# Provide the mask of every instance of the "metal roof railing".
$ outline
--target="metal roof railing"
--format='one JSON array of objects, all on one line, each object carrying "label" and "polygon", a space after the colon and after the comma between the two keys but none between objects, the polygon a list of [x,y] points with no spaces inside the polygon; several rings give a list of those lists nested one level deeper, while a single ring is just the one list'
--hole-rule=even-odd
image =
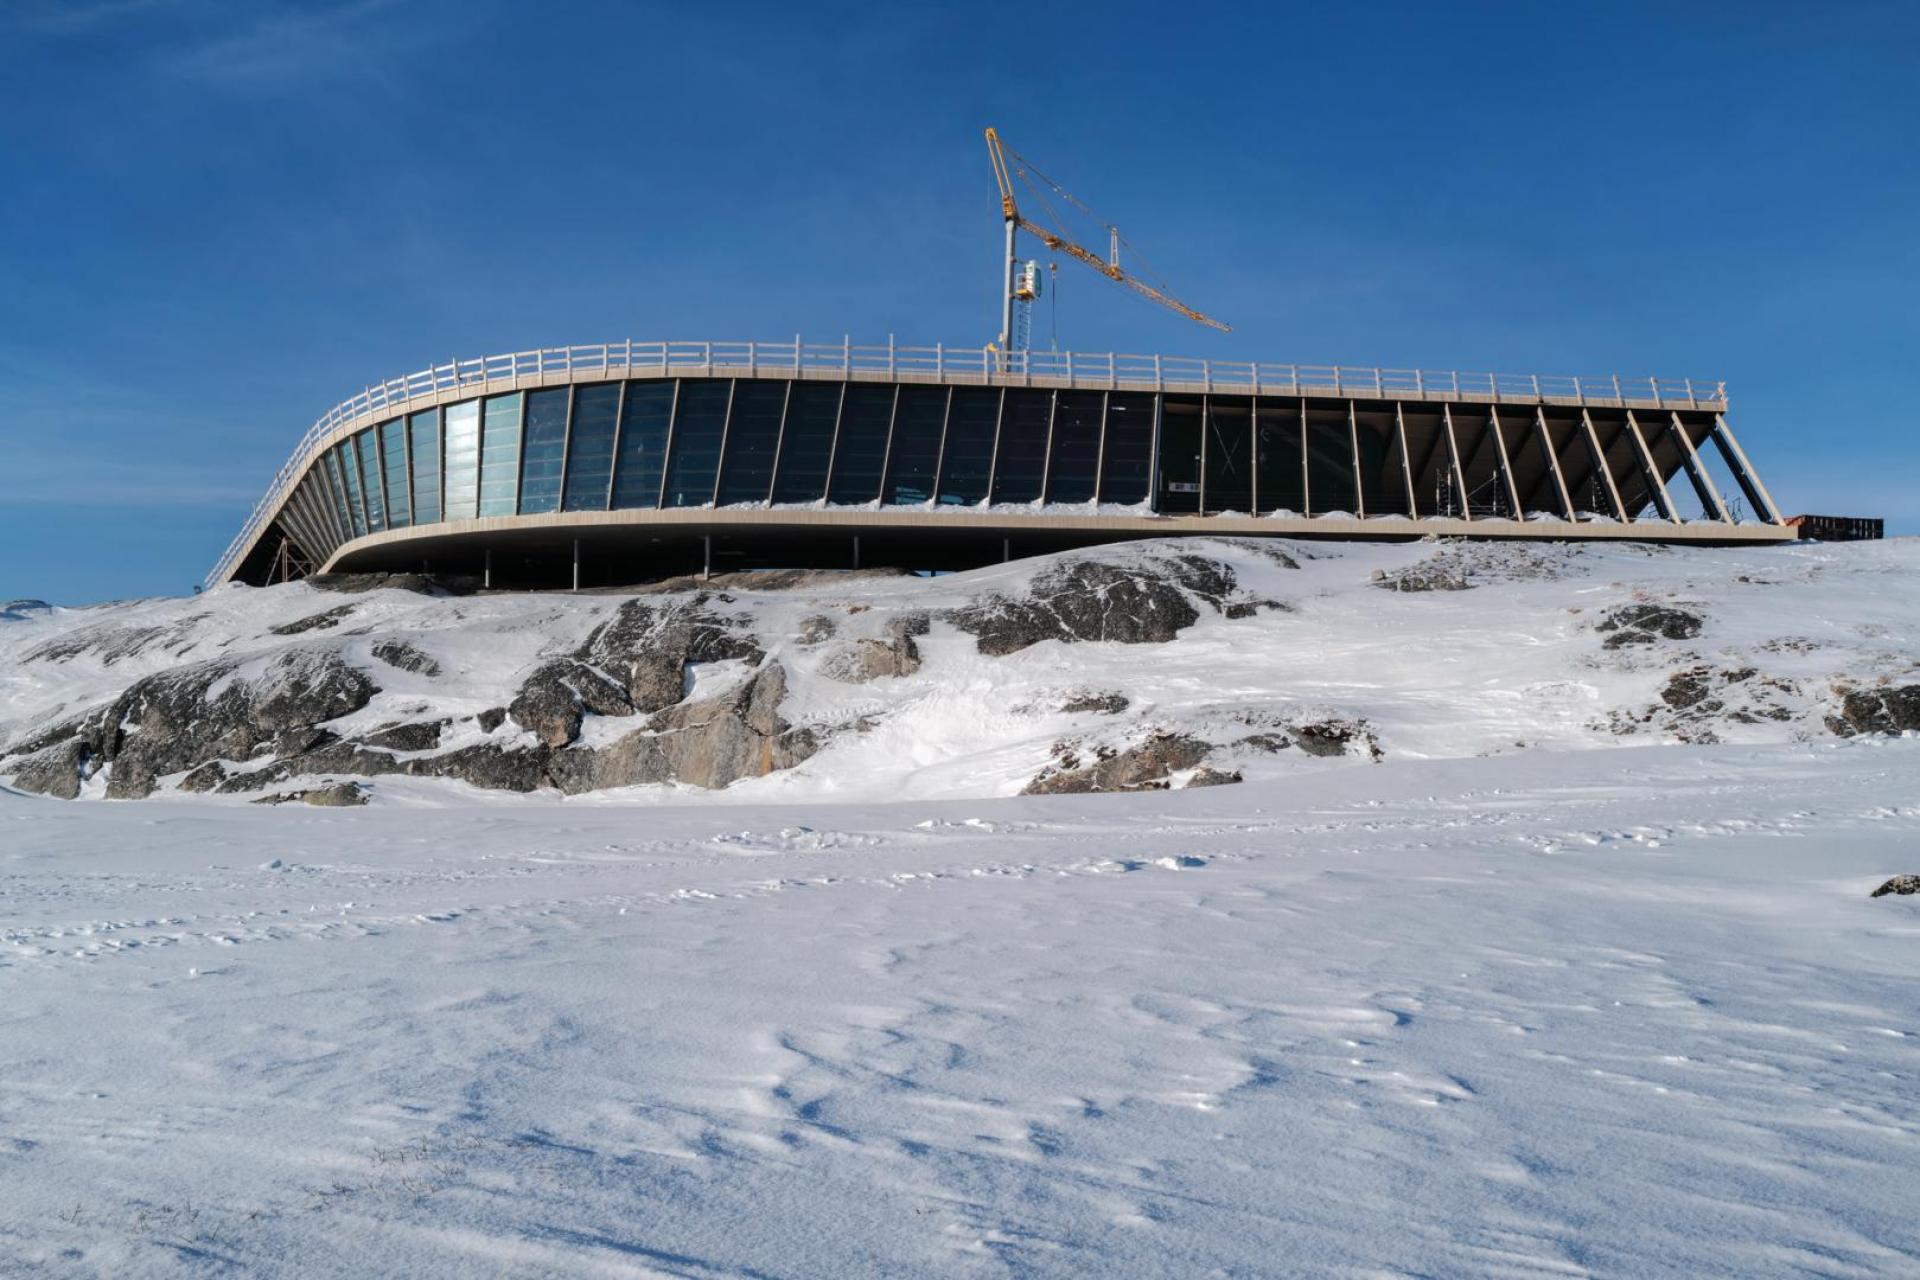
[{"label": "metal roof railing", "polygon": [[805,343],[798,335],[791,342],[621,342],[546,348],[447,362],[385,381],[333,406],[312,424],[204,582],[212,587],[233,570],[330,436],[346,424],[396,411],[414,402],[602,376],[623,377],[639,374],[884,378],[917,381],[1288,395],[1315,394],[1392,399],[1514,401],[1612,406],[1645,404],[1725,411],[1725,382],[1684,379],[1554,376],[1244,362],[1152,355],[1058,351],[1002,352],[995,348]]}]

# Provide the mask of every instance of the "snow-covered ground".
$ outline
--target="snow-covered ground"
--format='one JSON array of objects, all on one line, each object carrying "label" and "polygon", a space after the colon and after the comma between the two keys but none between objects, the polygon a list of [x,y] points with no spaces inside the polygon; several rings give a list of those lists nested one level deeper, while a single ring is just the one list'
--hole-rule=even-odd
[{"label": "snow-covered ground", "polygon": [[1217,788],[1116,796],[641,806],[611,797],[497,799],[421,779],[382,780],[368,809],[255,808],[228,798],[70,804],[0,792],[0,1272],[10,1275],[1149,1276],[1880,1276],[1920,1271],[1919,899],[1866,896],[1888,874],[1920,870],[1920,740],[1860,738],[1357,763]]}]

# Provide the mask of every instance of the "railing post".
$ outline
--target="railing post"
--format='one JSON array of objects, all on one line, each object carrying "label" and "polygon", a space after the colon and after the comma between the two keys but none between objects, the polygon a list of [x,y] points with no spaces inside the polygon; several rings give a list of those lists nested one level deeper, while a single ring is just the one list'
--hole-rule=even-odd
[{"label": "railing post", "polygon": [[1164,380],[1162,368],[1162,356],[1156,352],[1153,358],[1156,391],[1164,391]]},{"label": "railing post", "polygon": [[[794,352],[793,365],[794,370],[797,376],[802,368],[802,354],[803,348],[802,335],[796,331],[793,348]],[[783,431],[784,429],[784,410],[783,412]]]},{"label": "railing post", "polygon": [[1615,402],[1624,403],[1624,399],[1619,376],[1616,374],[1612,376],[1612,382]]},{"label": "railing post", "polygon": [[897,357],[895,335],[889,332],[888,351],[888,374],[890,379],[896,378],[897,369]]},{"label": "railing post", "polygon": [[943,343],[936,342],[936,376],[938,380],[944,380],[944,366]]}]

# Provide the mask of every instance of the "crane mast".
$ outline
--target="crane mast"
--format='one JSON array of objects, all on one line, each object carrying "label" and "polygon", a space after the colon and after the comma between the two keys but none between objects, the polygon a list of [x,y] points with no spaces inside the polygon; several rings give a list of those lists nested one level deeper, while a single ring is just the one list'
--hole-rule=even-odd
[{"label": "crane mast", "polygon": [[1103,275],[1196,322],[1226,333],[1231,327],[1188,306],[1163,289],[1120,267],[1121,235],[1112,224],[1104,224],[1108,234],[1108,252],[1105,257],[1080,245],[1059,229],[1040,224],[1021,211],[1016,194],[1016,181],[1024,184],[1042,206],[1053,212],[1042,186],[1090,216],[1091,210],[1003,144],[995,128],[987,127],[985,137],[1000,196],[1005,233],[1005,257],[998,345],[1003,355],[1012,351],[1019,335],[1016,325],[1016,304],[1028,304],[1037,293],[1037,287],[1024,292],[1018,252],[1018,233],[1023,229],[1042,241],[1049,249],[1081,261]]}]

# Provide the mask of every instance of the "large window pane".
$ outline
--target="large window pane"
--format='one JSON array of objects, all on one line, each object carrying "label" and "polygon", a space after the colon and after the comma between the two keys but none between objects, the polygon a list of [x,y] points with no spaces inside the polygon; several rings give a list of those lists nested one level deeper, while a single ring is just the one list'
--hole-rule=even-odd
[{"label": "large window pane", "polygon": [[829,502],[836,504],[859,504],[873,501],[877,497],[885,456],[887,436],[893,415],[895,389],[884,385],[855,384],[847,386],[829,490]]},{"label": "large window pane", "polygon": [[575,388],[572,412],[571,436],[567,451],[564,509],[568,511],[604,510],[607,506],[621,391],[620,383],[600,383]]},{"label": "large window pane", "polygon": [[1099,392],[1064,391],[1059,393],[1051,439],[1051,454],[1047,479],[1047,501],[1057,503],[1083,503],[1094,499],[1096,488],[1104,394]]},{"label": "large window pane", "polygon": [[1258,420],[1255,432],[1255,465],[1257,469],[1259,509],[1262,513],[1280,510],[1304,514],[1306,504],[1303,482],[1303,464],[1299,402],[1263,398],[1258,403]]},{"label": "large window pane", "polygon": [[728,422],[718,501],[723,505],[748,502],[766,502],[770,490],[788,384],[782,381],[742,380],[736,386]]},{"label": "large window pane", "polygon": [[832,452],[834,432],[844,388],[839,383],[793,383],[786,412],[784,434],[772,498],[777,503],[799,503],[819,501],[825,496],[827,476]]},{"label": "large window pane", "polygon": [[1352,437],[1345,411],[1312,409],[1308,421],[1309,462],[1308,481],[1312,514],[1342,513],[1357,514],[1357,498],[1354,473]]},{"label": "large window pane", "polygon": [[364,513],[360,505],[357,482],[349,483],[353,473],[347,444],[343,443],[329,450],[325,456],[330,481],[335,493],[346,537],[359,537],[366,533]]},{"label": "large window pane", "polygon": [[412,517],[415,524],[434,523],[441,519],[441,465],[440,410],[432,409],[409,416],[409,437],[412,459]]},{"label": "large window pane", "polygon": [[477,513],[480,446],[479,401],[469,401],[448,406],[445,410],[445,517],[450,520],[473,518]]},{"label": "large window pane", "polygon": [[893,427],[884,490],[884,501],[891,505],[913,505],[931,500],[939,459],[949,394],[945,387],[913,386],[902,389]]},{"label": "large window pane", "polygon": [[652,508],[658,505],[676,383],[670,379],[627,383],[611,505],[617,509]]},{"label": "large window pane", "polygon": [[987,498],[995,436],[999,418],[1002,392],[988,388],[956,388],[954,392],[948,419],[940,477],[938,501],[942,504],[976,504]]},{"label": "large window pane", "polygon": [[380,472],[376,436],[373,427],[357,433],[353,440],[358,463],[358,469],[370,532],[381,532],[387,527],[382,479]]},{"label": "large window pane", "polygon": [[1100,498],[1102,502],[1129,505],[1145,502],[1149,493],[1155,396],[1144,393],[1114,392],[1109,396],[1101,477]]},{"label": "large window pane", "polygon": [[555,388],[526,393],[525,428],[521,459],[519,512],[524,513],[555,512],[559,507],[563,457],[565,451],[569,388]]},{"label": "large window pane", "polygon": [[699,380],[683,380],[675,416],[668,470],[665,506],[672,507],[701,506],[711,504],[731,388],[729,379]]},{"label": "large window pane", "polygon": [[1053,399],[1053,392],[1028,389],[1008,389],[1002,418],[992,491],[992,501],[997,504],[1031,502],[1040,499]]},{"label": "large window pane", "polygon": [[1253,507],[1250,401],[1216,396],[1210,399],[1207,410],[1204,508],[1211,512],[1249,513]]},{"label": "large window pane", "polygon": [[517,508],[523,396],[518,392],[486,399],[483,408],[479,508],[481,517],[511,515]]},{"label": "large window pane", "polygon": [[1168,513],[1193,513],[1199,510],[1201,472],[1201,405],[1199,399],[1165,396],[1162,408],[1158,487],[1156,510]]},{"label": "large window pane", "polygon": [[380,425],[377,431],[385,493],[387,522],[390,527],[403,527],[410,523],[406,442],[406,422],[400,418]]}]

